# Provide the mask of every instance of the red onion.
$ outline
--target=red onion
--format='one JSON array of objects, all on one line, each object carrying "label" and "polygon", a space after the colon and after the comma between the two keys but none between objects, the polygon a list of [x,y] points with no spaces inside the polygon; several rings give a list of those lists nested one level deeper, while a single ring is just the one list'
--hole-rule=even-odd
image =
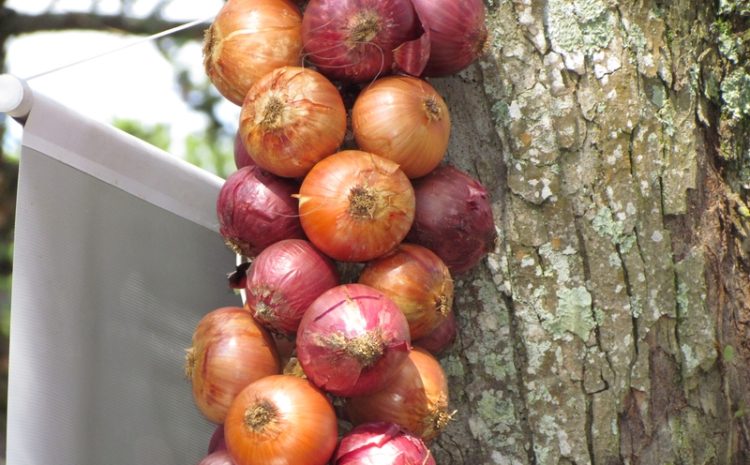
[{"label": "red onion", "polygon": [[226,444],[224,434],[224,428],[223,424],[216,425],[216,427],[210,439],[208,448],[207,453],[210,454],[214,452],[226,449]]},{"label": "red onion", "polygon": [[465,68],[474,61],[483,52],[488,36],[485,23],[485,7],[482,0],[412,0],[422,22],[428,31],[430,43],[430,55],[424,72],[425,76],[446,76],[457,72]]},{"label": "red onion", "polygon": [[232,459],[227,449],[223,447],[223,449],[213,452],[204,457],[197,465],[235,465],[235,463]]},{"label": "red onion", "polygon": [[291,196],[298,192],[298,184],[292,180],[282,179],[264,171],[256,166],[248,166],[240,169],[228,177],[219,194],[217,202],[217,213],[220,225],[220,232],[229,247],[239,254],[247,256],[254,256],[269,245],[280,240],[292,238],[305,238],[298,216],[297,201]]},{"label": "red onion", "polygon": [[296,341],[299,361],[308,379],[321,388],[336,395],[347,397],[373,393],[384,387],[396,373],[401,364],[406,360],[410,347],[409,329],[405,317],[394,303],[381,292],[362,284],[347,284],[332,288],[324,293],[311,304],[300,323]]},{"label": "red onion", "polygon": [[437,356],[451,346],[455,340],[457,335],[457,325],[453,311],[452,311],[438,326],[425,336],[414,341],[414,345],[422,348],[430,352]]},{"label": "red onion", "polygon": [[234,148],[234,159],[236,167],[239,169],[245,166],[255,165],[256,164],[252,158],[247,151],[242,140],[241,133],[238,131],[235,137]]},{"label": "red onion", "polygon": [[380,75],[389,74],[395,69],[400,69],[410,74],[420,75],[429,56],[429,44],[410,0],[311,0],[304,13],[302,24],[302,38],[307,57],[321,72],[332,79],[354,82],[370,81]]},{"label": "red onion", "polygon": [[393,423],[375,422],[358,426],[344,436],[334,456],[333,465],[435,465],[436,463],[429,450],[421,439],[410,434]]},{"label": "red onion", "polygon": [[427,247],[437,254],[449,268],[452,275],[463,273],[475,266],[489,251],[493,250],[496,232],[488,193],[482,184],[467,174],[449,165],[443,165],[424,177],[414,181],[416,200],[416,209],[414,222],[406,240]]},{"label": "red onion", "polygon": [[289,335],[294,334],[305,311],[314,300],[325,291],[339,284],[339,279],[334,263],[316,249],[307,241],[299,239],[288,239],[276,243],[268,247],[257,256],[248,270],[246,281],[246,306],[260,323],[273,331]]}]

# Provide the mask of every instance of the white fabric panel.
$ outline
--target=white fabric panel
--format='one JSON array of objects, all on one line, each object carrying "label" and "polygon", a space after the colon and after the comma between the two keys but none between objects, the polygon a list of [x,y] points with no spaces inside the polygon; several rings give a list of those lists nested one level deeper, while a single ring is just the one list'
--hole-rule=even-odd
[{"label": "white fabric panel", "polygon": [[8,412],[7,462],[14,465],[192,465],[204,454],[213,425],[203,419],[193,404],[190,385],[183,377],[184,352],[196,323],[208,310],[225,305],[241,305],[240,298],[228,289],[225,274],[233,268],[235,259],[215,231],[214,203],[221,181],[107,126],[93,123],[48,101],[42,106],[37,98],[26,125],[20,171],[14,255]]}]

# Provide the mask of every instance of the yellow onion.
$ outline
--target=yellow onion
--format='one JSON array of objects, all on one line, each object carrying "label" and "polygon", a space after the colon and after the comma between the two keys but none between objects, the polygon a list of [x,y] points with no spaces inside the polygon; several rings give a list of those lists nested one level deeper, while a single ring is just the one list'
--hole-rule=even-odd
[{"label": "yellow onion", "polygon": [[453,283],[449,270],[439,257],[427,248],[413,244],[402,243],[396,251],[368,263],[361,273],[358,282],[375,288],[387,295],[399,308],[405,316],[409,325],[412,341],[424,337],[444,321],[451,313],[453,298]]},{"label": "yellow onion", "polygon": [[377,154],[396,162],[409,178],[417,178],[427,174],[440,164],[447,150],[451,127],[451,122],[448,108],[444,100],[432,86],[424,80],[407,76],[390,76],[378,80],[360,93],[352,110],[352,128],[355,139],[361,150]]},{"label": "yellow onion", "polygon": [[197,325],[192,338],[192,347],[187,350],[186,363],[186,376],[191,380],[194,402],[203,415],[212,422],[222,423],[235,396],[248,384],[263,377],[279,373],[281,368],[279,360],[273,340],[263,327],[258,324],[247,310],[239,307],[222,307],[206,314]]},{"label": "yellow onion", "polygon": [[257,80],[272,70],[285,65],[293,65],[301,63],[301,52],[302,48],[301,29],[302,18],[298,6],[287,0],[229,0],[224,5],[205,34],[203,55],[206,74],[220,93],[235,104],[241,105],[248,90]]},{"label": "yellow onion", "polygon": [[302,177],[321,159],[334,153],[342,143],[346,132],[346,111],[341,95],[333,84],[320,73],[306,68],[289,66],[277,69],[266,75],[250,88],[242,105],[239,127],[243,143],[253,160],[263,169],[282,177]]},{"label": "yellow onion", "polygon": [[450,421],[452,414],[448,409],[448,387],[445,375],[438,361],[426,351],[416,347],[411,350],[407,359],[400,367],[395,375],[384,388],[373,394],[347,399],[346,409],[351,421],[356,425],[375,421],[396,423],[411,433],[427,441],[434,439]]}]

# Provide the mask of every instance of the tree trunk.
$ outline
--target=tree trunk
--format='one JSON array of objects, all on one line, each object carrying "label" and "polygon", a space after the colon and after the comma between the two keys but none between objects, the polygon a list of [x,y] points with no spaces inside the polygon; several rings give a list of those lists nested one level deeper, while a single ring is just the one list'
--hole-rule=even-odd
[{"label": "tree trunk", "polygon": [[750,56],[743,43],[750,21],[748,7],[734,2],[566,0],[489,0],[490,41],[484,61],[456,77],[433,81],[448,101],[454,123],[448,161],[477,176],[491,191],[499,236],[495,252],[473,273],[455,277],[458,291],[455,306],[461,331],[456,344],[441,360],[450,378],[454,420],[432,447],[439,464],[750,464],[750,341],[749,210],[745,202],[750,174],[750,77],[745,66]]}]

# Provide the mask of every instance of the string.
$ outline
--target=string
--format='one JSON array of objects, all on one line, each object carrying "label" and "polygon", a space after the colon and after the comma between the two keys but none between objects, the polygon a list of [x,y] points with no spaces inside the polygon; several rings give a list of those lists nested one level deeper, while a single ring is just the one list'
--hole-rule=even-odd
[{"label": "string", "polygon": [[103,52],[65,64],[25,78],[28,81],[72,67],[124,50],[143,43],[150,42],[169,35],[197,26],[213,19],[214,15],[186,23],[146,37],[131,42]]}]

